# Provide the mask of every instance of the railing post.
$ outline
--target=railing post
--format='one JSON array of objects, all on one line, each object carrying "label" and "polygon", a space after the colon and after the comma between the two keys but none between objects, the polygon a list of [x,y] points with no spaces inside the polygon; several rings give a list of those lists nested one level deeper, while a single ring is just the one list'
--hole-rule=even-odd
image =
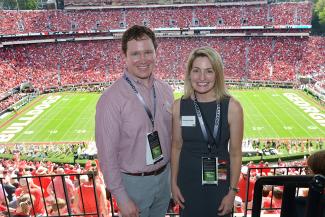
[{"label": "railing post", "polygon": [[322,216],[322,214],[324,210],[324,196],[325,180],[325,176],[319,174],[314,176],[311,183],[310,184],[309,190],[308,199],[306,210],[305,217],[311,217]]}]

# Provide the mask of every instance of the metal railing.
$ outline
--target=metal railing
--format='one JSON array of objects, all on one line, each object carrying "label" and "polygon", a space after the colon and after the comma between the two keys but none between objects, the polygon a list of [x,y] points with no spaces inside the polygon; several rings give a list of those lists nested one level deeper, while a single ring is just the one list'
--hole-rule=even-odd
[{"label": "metal railing", "polygon": [[[30,211],[30,216],[40,217],[45,216],[83,216],[87,217],[88,216],[92,217],[96,216],[100,217],[99,197],[98,192],[98,186],[96,186],[96,173],[88,173],[86,174],[73,174],[55,175],[33,176],[27,176],[16,178],[25,187],[19,186],[17,187],[21,188],[23,193],[29,195],[29,199]],[[10,201],[6,198],[3,203],[7,210],[2,212],[3,215],[10,217],[14,215],[14,213],[9,211],[13,208],[17,207],[18,197],[15,202],[14,200]],[[88,186],[92,187],[92,191],[93,195],[84,195],[82,186],[83,186],[82,182],[80,177],[84,175],[88,176],[89,181],[87,183]],[[45,178],[49,179],[50,177],[50,182],[48,186],[51,186],[53,192],[51,196],[52,200],[51,205],[45,196],[45,194],[47,186],[43,186],[43,182],[42,182]],[[59,200],[64,200],[64,206],[66,206],[66,212],[62,213],[58,207],[57,209],[57,215],[53,214],[49,215],[51,206],[59,207]],[[69,192],[69,188],[66,180],[71,178],[69,177],[74,177],[75,181],[74,180],[75,191],[73,196]],[[89,197],[94,198],[95,202],[96,210],[90,212],[86,210],[85,205],[90,202]],[[0,194],[7,195],[6,190],[6,185],[3,178],[0,178],[1,187]],[[36,208],[39,204],[33,204],[37,201],[44,204],[44,209],[43,213],[38,213]],[[73,207],[73,198],[78,197],[79,203],[75,205],[80,207],[80,211],[76,212],[76,211]],[[114,217],[113,209],[113,205],[111,195],[107,198],[110,202],[112,215],[110,216]],[[64,198],[58,196],[58,192],[63,189],[64,194]],[[61,189],[59,190],[58,186],[55,185],[56,182],[62,183]],[[35,191],[34,182],[38,182],[37,186],[40,186]],[[35,198],[40,196],[39,200]],[[108,209],[107,206],[103,208]],[[100,195],[103,197],[104,195]]]},{"label": "metal railing", "polygon": [[271,185],[284,186],[282,200],[280,217],[297,217],[296,208],[296,192],[297,188],[305,187],[309,187],[309,193],[307,198],[305,198],[307,202],[305,209],[304,217],[311,217],[322,216],[322,211],[324,208],[324,199],[325,177],[321,175],[309,176],[304,175],[300,176],[296,175],[294,176],[274,176],[262,177],[257,180],[255,184],[252,214],[252,217],[260,217],[262,208],[261,207],[263,186],[267,185]]},{"label": "metal railing", "polygon": [[[263,176],[264,178],[263,173],[265,170],[269,170],[274,174],[280,173],[284,175],[288,175],[288,174],[291,169],[294,169],[299,172],[299,175],[301,175],[304,168],[305,167],[297,166],[284,166],[282,167],[262,167],[248,168],[246,184],[246,187],[245,198],[242,198],[244,202],[245,200],[244,207],[244,216],[246,217],[248,212],[253,210],[248,206],[249,200],[248,202],[249,197],[249,193],[252,189],[250,188],[254,187],[250,184],[250,180],[253,173],[253,170],[258,172],[262,178]],[[272,207],[273,201],[271,198],[271,209]],[[272,191],[273,193],[273,189],[272,187]]]},{"label": "metal railing", "polygon": [[[253,187],[249,185],[249,182],[246,183],[246,190],[245,211],[244,216],[247,216],[247,211],[252,211],[252,217],[259,217],[260,210],[281,210],[281,217],[289,217],[291,209],[294,200],[297,196],[297,188],[304,188],[309,187],[309,192],[307,209],[310,214],[306,215],[306,217],[311,217],[318,216],[314,213],[319,211],[320,197],[318,196],[323,194],[325,179],[323,176],[307,176],[303,175],[287,176],[289,169],[294,168],[301,174],[303,167],[277,167],[269,169],[274,173],[278,170],[286,171],[283,176],[264,176],[257,179],[255,184],[252,209],[247,207],[248,193],[251,189]],[[66,213],[64,214],[58,210],[58,216],[83,216],[100,217],[99,196],[97,191],[96,174],[92,173],[85,174],[72,174],[56,175],[34,176],[28,176],[17,178],[19,182],[25,185],[25,190],[29,195],[30,201],[34,201],[32,190],[34,183],[30,180],[34,180],[40,188],[40,202],[44,204],[44,212],[40,215],[35,215],[35,207],[33,203],[30,204],[33,215],[30,216],[49,216],[49,201],[47,200],[46,193],[47,186],[43,186],[45,178],[50,179],[48,186],[52,186],[52,204],[58,206],[59,199],[63,199],[66,206]],[[272,198],[270,208],[261,208],[262,198],[263,185],[283,186],[283,192],[282,207],[272,207]],[[90,181],[88,183],[93,189],[92,201],[95,199],[96,209],[91,212],[87,212],[85,206],[87,202],[88,204],[90,199],[89,195],[84,195],[82,190],[78,187],[82,186],[82,175],[87,175]],[[73,196],[77,196],[80,202],[79,205],[80,209],[77,213],[73,207],[73,202],[68,188],[66,179],[70,179],[72,176],[74,180],[74,185],[78,191],[76,190]],[[112,217],[117,217],[118,210],[114,210],[113,200],[109,191],[106,189],[106,194],[100,196],[105,198],[111,207],[109,211]],[[7,199],[1,202],[6,208],[3,215],[9,217],[13,216],[13,212],[9,212],[9,208],[13,207],[13,202]],[[54,180],[59,178],[64,194],[63,198],[58,195],[59,193]],[[6,191],[6,185],[3,178],[0,178],[0,182],[1,186],[0,190],[0,194],[7,196]],[[252,170],[260,171],[261,175],[264,168],[250,168],[248,171],[248,181]],[[179,216],[179,214],[172,211],[172,209],[169,209],[166,214],[170,216]],[[108,207],[104,207],[108,212]]]}]

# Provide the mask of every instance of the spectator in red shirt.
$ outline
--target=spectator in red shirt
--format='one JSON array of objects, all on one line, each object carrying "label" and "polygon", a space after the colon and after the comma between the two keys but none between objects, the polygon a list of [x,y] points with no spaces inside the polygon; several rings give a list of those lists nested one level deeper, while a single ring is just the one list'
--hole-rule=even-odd
[{"label": "spectator in red shirt", "polygon": [[[70,176],[65,176],[63,177],[59,175],[64,175],[64,169],[60,167],[60,168],[57,169],[57,172],[56,172],[58,176],[55,177],[52,182],[48,185],[47,190],[47,191],[54,200],[55,196],[56,198],[60,198],[66,200],[70,202],[74,199],[75,188],[73,184],[73,183],[69,177]],[[65,181],[65,184],[67,192],[68,198],[66,198],[64,189],[63,180]]]},{"label": "spectator in red shirt", "polygon": [[235,197],[234,206],[234,212],[237,213],[242,213],[244,212],[242,200],[239,196],[237,196]]},{"label": "spectator in red shirt", "polygon": [[[240,176],[238,185],[239,191],[237,195],[241,198],[244,203],[246,200],[247,184],[248,174],[248,168],[247,166],[243,166],[241,170],[241,174]],[[252,201],[253,197],[253,193],[255,182],[256,181],[252,178],[250,178],[249,183],[248,200],[248,202]]]},{"label": "spectator in red shirt", "polygon": [[[34,184],[40,187],[43,192],[45,198],[46,198],[50,195],[49,194],[47,190],[48,187],[51,182],[51,178],[49,177],[35,177],[37,178],[33,178],[33,180]],[[42,176],[47,175],[47,168],[40,166],[35,172],[34,176]]]},{"label": "spectator in red shirt", "polygon": [[269,166],[268,162],[265,162],[264,166],[263,164],[262,174],[260,175],[264,176],[268,176],[270,174],[271,170],[271,168]]},{"label": "spectator in red shirt", "polygon": [[30,194],[33,196],[33,200],[31,213],[32,215],[36,215],[38,214],[43,215],[45,214],[44,203],[43,203],[41,190],[38,186],[33,183],[32,179],[26,178],[21,178],[19,181],[19,183],[20,187],[16,190],[15,194],[19,197],[25,194]]},{"label": "spectator in red shirt", "polygon": [[265,210],[264,213],[267,214],[280,214],[281,212],[281,208],[282,200],[283,190],[277,187],[276,186],[273,190],[273,195],[266,198],[265,198],[262,206],[264,207],[262,208],[271,208],[271,210]]},{"label": "spectator in red shirt", "polygon": [[[85,213],[83,214],[90,213],[97,213],[97,206],[98,204],[98,208],[100,215],[102,215],[107,216],[108,214],[107,204],[105,200],[106,200],[106,196],[104,191],[100,184],[97,180],[97,172],[93,172],[95,173],[89,173],[84,183],[81,183],[80,187],[78,187],[77,191],[77,195],[74,203],[78,214]],[[94,186],[94,182],[96,182],[96,196],[95,198]],[[89,215],[89,217],[97,217],[97,215]],[[97,198],[97,205],[96,203],[96,197]]]}]

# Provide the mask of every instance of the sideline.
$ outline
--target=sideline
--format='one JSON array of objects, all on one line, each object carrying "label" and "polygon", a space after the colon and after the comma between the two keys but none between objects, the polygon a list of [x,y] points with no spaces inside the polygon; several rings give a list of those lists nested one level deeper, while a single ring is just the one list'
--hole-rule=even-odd
[{"label": "sideline", "polygon": [[37,103],[42,99],[46,96],[45,95],[41,95],[41,96],[31,103],[29,104],[14,115],[6,121],[1,125],[0,124],[0,129],[7,126],[13,119],[15,119],[31,107]]}]

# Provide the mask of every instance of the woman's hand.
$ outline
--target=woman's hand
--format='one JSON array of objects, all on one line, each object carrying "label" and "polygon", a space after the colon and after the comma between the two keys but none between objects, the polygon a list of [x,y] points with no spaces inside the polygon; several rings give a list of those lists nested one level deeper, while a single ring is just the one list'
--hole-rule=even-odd
[{"label": "woman's hand", "polygon": [[234,203],[234,201],[236,194],[234,191],[230,190],[227,195],[223,198],[221,203],[218,209],[218,215],[222,216],[230,213],[232,210]]},{"label": "woman's hand", "polygon": [[180,191],[179,186],[178,188],[177,184],[172,184],[171,189],[172,187],[172,196],[174,200],[175,203],[180,205],[180,206],[183,210],[184,206],[184,203],[185,201],[183,196]]}]

